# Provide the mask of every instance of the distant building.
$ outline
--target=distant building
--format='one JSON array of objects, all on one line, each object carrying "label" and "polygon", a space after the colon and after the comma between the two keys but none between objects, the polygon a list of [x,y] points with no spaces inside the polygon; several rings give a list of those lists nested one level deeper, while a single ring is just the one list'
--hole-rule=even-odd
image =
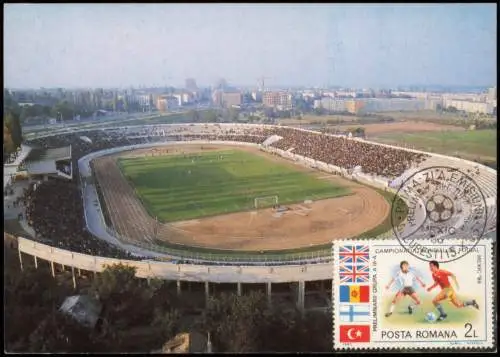
[{"label": "distant building", "polygon": [[355,91],[345,90],[337,90],[339,91],[335,91],[335,97],[348,98],[356,98],[356,93]]},{"label": "distant building", "polygon": [[488,94],[487,98],[488,102],[493,103],[491,102],[496,102],[497,98],[497,88],[496,86],[488,89]]},{"label": "distant building", "polygon": [[392,91],[391,94],[396,97],[402,97],[422,99],[427,99],[427,98],[430,93],[424,92],[419,92],[401,91]]},{"label": "distant building", "polygon": [[329,112],[345,112],[347,111],[346,100],[340,99],[335,99],[330,97],[326,97],[319,100],[315,100],[314,103],[314,108],[317,109],[321,108],[324,109]]},{"label": "distant building", "polygon": [[394,98],[371,98],[363,100],[364,104],[360,109],[358,113],[369,113],[399,111],[417,111],[424,110],[426,106],[426,102],[425,99],[416,99]]},{"label": "distant building", "polygon": [[261,102],[262,100],[262,93],[259,91],[253,91],[251,94],[252,99],[257,102]]},{"label": "distant building", "polygon": [[198,87],[197,87],[195,79],[191,78],[187,78],[185,81],[185,86],[186,90],[193,92],[197,91]]},{"label": "distant building", "polygon": [[446,100],[458,100],[474,102],[484,102],[486,99],[487,95],[483,94],[471,93],[445,93],[447,94],[443,94],[443,99]]},{"label": "distant building", "polygon": [[360,114],[364,106],[366,101],[362,100],[346,100],[345,103],[345,107],[347,112],[354,114]]},{"label": "distant building", "polygon": [[140,95],[137,95],[137,99],[139,104],[139,107],[143,110],[149,110],[153,108],[154,99],[152,94],[144,94]]},{"label": "distant building", "polygon": [[269,107],[276,108],[284,110],[288,110],[292,109],[292,94],[287,92],[265,91],[262,96],[262,101],[265,107]]},{"label": "distant building", "polygon": [[191,93],[182,93],[181,98],[181,105],[185,104],[189,104],[193,102],[194,100],[194,95]]},{"label": "distant building", "polygon": [[446,108],[453,107],[460,111],[469,113],[494,114],[494,105],[491,103],[482,102],[478,102],[467,100],[445,99],[443,105]]},{"label": "distant building", "polygon": [[436,110],[438,109],[438,105],[442,107],[443,105],[443,99],[440,97],[431,97],[425,100],[425,109],[428,110]]},{"label": "distant building", "polygon": [[179,98],[174,96],[162,95],[157,98],[156,104],[156,108],[161,112],[167,112],[165,111],[176,109],[180,107],[179,102]]},{"label": "distant building", "polygon": [[223,78],[221,78],[218,82],[216,86],[216,90],[217,89],[224,91],[228,86],[227,81]]},{"label": "distant building", "polygon": [[228,108],[234,106],[240,106],[242,102],[242,94],[239,92],[223,92],[222,95],[222,106]]},{"label": "distant building", "polygon": [[221,107],[223,103],[222,98],[222,94],[223,94],[222,90],[218,89],[217,89],[212,92],[212,101],[214,105],[219,106]]}]

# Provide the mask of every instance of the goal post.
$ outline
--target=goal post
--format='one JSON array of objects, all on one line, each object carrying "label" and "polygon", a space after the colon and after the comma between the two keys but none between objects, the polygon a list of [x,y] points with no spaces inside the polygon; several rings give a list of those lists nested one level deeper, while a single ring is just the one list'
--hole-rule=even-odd
[{"label": "goal post", "polygon": [[274,205],[278,205],[278,197],[277,195],[273,195],[271,196],[266,196],[258,197],[254,198],[254,208],[256,209],[260,209],[264,208],[273,207]]}]

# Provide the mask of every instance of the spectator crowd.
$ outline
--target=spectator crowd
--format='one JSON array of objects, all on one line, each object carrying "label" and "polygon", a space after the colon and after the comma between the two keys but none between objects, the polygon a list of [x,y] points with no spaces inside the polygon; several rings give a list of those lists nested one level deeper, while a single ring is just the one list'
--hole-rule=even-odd
[{"label": "spectator crowd", "polygon": [[363,173],[380,176],[391,179],[398,177],[413,165],[422,162],[426,157],[426,155],[412,152],[387,146],[378,145],[360,140],[349,138],[345,136],[337,136],[303,131],[292,128],[277,128],[275,134],[284,138],[276,142],[270,146],[285,150],[293,149],[293,153],[343,168],[348,169],[352,169],[357,166],[361,166]]},{"label": "spectator crowd", "polygon": [[216,126],[204,127],[199,125],[195,127],[185,125],[176,127],[169,131],[164,127],[155,127],[134,132],[129,129],[94,130],[75,133],[69,133],[32,140],[26,144],[46,148],[51,148],[72,145],[71,169],[65,163],[64,172],[73,172],[73,180],[51,179],[38,185],[35,191],[32,185],[25,195],[26,219],[39,237],[49,240],[57,247],[87,254],[127,259],[137,259],[95,237],[86,230],[77,163],[80,158],[92,152],[116,147],[163,141],[211,140],[262,143],[271,135],[277,135],[283,138],[270,146],[284,150],[290,150],[294,153],[333,165],[348,169],[361,166],[363,173],[378,175],[391,179],[399,176],[413,165],[424,160],[425,155],[394,148],[377,145],[359,140],[300,130],[288,127],[252,127],[236,126],[232,127]]}]

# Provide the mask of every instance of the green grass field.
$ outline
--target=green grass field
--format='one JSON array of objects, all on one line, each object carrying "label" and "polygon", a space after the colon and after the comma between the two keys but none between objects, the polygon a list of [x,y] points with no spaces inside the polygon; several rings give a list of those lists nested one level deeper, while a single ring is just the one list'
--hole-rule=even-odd
[{"label": "green grass field", "polygon": [[[225,150],[215,152],[168,156],[119,159],[118,163],[125,176],[134,186],[137,194],[151,215],[164,222],[168,222],[191,219],[254,209],[254,197],[278,195],[280,204],[288,204],[309,199],[316,200],[343,196],[351,194],[350,190],[327,181],[318,179],[310,174],[299,171],[289,165],[276,163],[261,156],[237,150]],[[218,159],[219,155],[223,156],[222,160]]]},{"label": "green grass field", "polygon": [[[380,307],[384,310],[382,316],[383,322],[379,325],[384,328],[393,327],[420,327],[434,325],[450,327],[458,327],[462,328],[466,322],[473,323],[481,312],[472,307],[457,308],[446,300],[441,304],[448,316],[447,319],[441,322],[430,323],[425,320],[425,314],[429,312],[433,312],[438,316],[438,312],[431,302],[434,295],[427,295],[427,293],[419,292],[418,294],[421,299],[421,305],[419,305],[411,316],[408,312],[408,306],[412,301],[408,296],[398,302],[391,316],[386,318],[384,315],[389,309],[393,296],[388,296],[383,299],[383,305]],[[466,300],[466,297],[458,295],[460,299]],[[485,307],[480,306],[480,309]]]},{"label": "green grass field", "polygon": [[485,161],[496,161],[497,157],[496,148],[497,134],[496,130],[476,130],[472,131],[451,131],[401,134],[401,133],[380,134],[369,139],[385,143],[402,145],[407,144],[414,146],[417,149],[439,153],[447,155],[460,156],[467,159],[473,159],[480,158]]}]

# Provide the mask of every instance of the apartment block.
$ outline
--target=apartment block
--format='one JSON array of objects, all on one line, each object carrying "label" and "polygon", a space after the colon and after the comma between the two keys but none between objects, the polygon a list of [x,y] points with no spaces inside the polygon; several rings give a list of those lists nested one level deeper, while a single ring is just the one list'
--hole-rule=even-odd
[{"label": "apartment block", "polygon": [[479,102],[467,100],[449,99],[444,99],[444,107],[446,108],[451,107],[455,107],[457,110],[462,111],[469,113],[493,114],[494,110],[494,105],[491,103],[483,102]]},{"label": "apartment block", "polygon": [[277,109],[287,110],[292,109],[293,102],[292,101],[292,94],[287,92],[273,92],[269,91],[263,93],[262,100],[264,106],[268,107],[279,108]]},{"label": "apartment block", "polygon": [[228,108],[234,106],[240,106],[242,102],[242,94],[239,92],[223,92],[222,95],[222,106]]},{"label": "apartment block", "polygon": [[327,97],[319,100],[315,100],[314,103],[314,107],[315,109],[320,108],[324,109],[329,112],[343,112],[347,111],[346,103],[347,101],[346,100],[330,98],[331,97]]}]

